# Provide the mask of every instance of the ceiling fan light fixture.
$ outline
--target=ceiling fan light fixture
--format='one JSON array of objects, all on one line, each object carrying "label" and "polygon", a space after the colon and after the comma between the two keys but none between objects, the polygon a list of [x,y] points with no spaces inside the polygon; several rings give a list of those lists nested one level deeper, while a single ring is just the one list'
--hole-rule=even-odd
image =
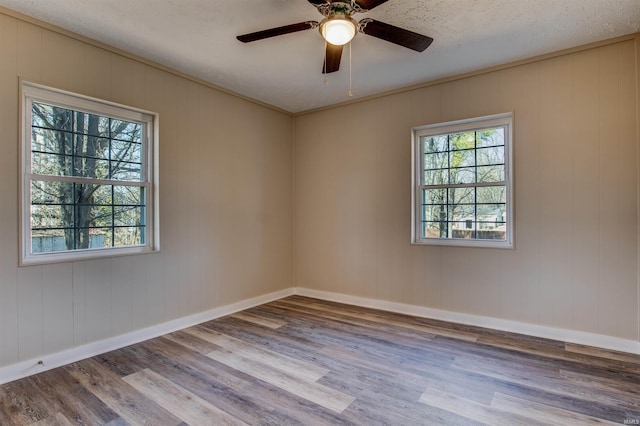
[{"label": "ceiling fan light fixture", "polygon": [[344,45],[350,42],[355,36],[357,32],[357,26],[354,20],[349,17],[343,16],[334,16],[323,21],[320,25],[319,29],[322,36],[329,43],[338,46]]}]

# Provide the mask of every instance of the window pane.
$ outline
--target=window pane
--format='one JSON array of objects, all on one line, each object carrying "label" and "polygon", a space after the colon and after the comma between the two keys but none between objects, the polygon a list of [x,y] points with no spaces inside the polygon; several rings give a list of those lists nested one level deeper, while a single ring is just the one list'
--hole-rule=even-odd
[{"label": "window pane", "polygon": [[423,190],[423,199],[425,204],[447,204],[447,188],[441,188],[439,189],[427,189]]},{"label": "window pane", "polygon": [[465,150],[463,151],[450,151],[450,167],[455,168],[462,167],[475,166],[475,150]]},{"label": "window pane", "polygon": [[448,158],[448,152],[438,153],[425,154],[424,165],[425,170],[447,168],[449,167]]},{"label": "window pane", "polygon": [[65,234],[64,230],[34,230],[31,239],[31,252],[36,253],[57,252],[66,250],[65,238]]},{"label": "window pane", "polygon": [[129,205],[133,206],[144,205],[144,193],[145,189],[143,187],[125,186],[113,186],[114,194],[114,205]]},{"label": "window pane", "polygon": [[98,159],[91,157],[83,157],[77,156],[73,158],[74,166],[74,171],[73,176],[100,179],[109,179],[109,161],[104,159]]},{"label": "window pane", "polygon": [[477,187],[477,203],[506,203],[506,186],[502,185],[503,186],[497,186]]},{"label": "window pane", "polygon": [[424,180],[425,178],[424,185],[441,185],[449,183],[449,169],[441,169],[439,170],[433,170],[425,171]]},{"label": "window pane", "polygon": [[75,150],[74,154],[77,156],[92,158],[109,159],[109,138],[101,138],[93,136],[83,135],[77,135],[75,142]]},{"label": "window pane", "polygon": [[32,105],[32,125],[34,129],[37,127],[48,129],[53,129],[71,132],[73,129],[73,111],[63,108],[39,103],[33,102]]},{"label": "window pane", "polygon": [[460,222],[451,222],[451,237],[459,239],[470,239],[475,238],[476,233],[475,230],[475,223],[472,219],[468,219]]},{"label": "window pane", "polygon": [[483,166],[477,168],[478,178],[478,183],[498,182],[502,182],[505,180],[504,167],[505,166],[500,165],[496,166]]},{"label": "window pane", "polygon": [[97,186],[94,191],[92,203],[95,205],[113,205],[112,196],[112,186],[108,185]]},{"label": "window pane", "polygon": [[140,144],[136,143],[126,142],[115,140],[111,141],[111,152],[110,159],[113,160],[123,161],[137,163],[141,163],[142,151]]},{"label": "window pane", "polygon": [[79,216],[89,218],[83,223],[79,224],[79,226],[97,227],[110,227],[114,225],[113,212],[113,207],[109,205],[99,205],[94,204],[90,205],[80,205],[76,206]]},{"label": "window pane", "polygon": [[55,229],[53,228],[61,229],[65,227],[63,218],[60,212],[60,206],[56,205],[45,205],[37,204],[31,206],[31,225],[35,233],[36,230],[44,228],[49,229]]},{"label": "window pane", "polygon": [[489,165],[504,164],[504,146],[500,146],[496,147],[484,148],[477,150],[477,165]]},{"label": "window pane", "polygon": [[450,205],[449,208],[450,216],[449,220],[457,222],[467,222],[465,221],[473,222],[475,219],[475,207],[472,205]]},{"label": "window pane", "polygon": [[140,124],[136,123],[113,119],[111,121],[111,138],[120,140],[125,141],[140,143],[141,142],[142,128]]},{"label": "window pane", "polygon": [[73,193],[73,183],[59,182],[33,181],[31,187],[32,204],[48,204],[73,203],[74,198]]},{"label": "window pane", "polygon": [[109,124],[110,120],[109,118],[82,112],[75,112],[75,131],[80,134],[89,135],[96,137],[109,137],[110,132],[110,128]]},{"label": "window pane", "polygon": [[439,152],[448,151],[448,139],[446,135],[441,136],[423,137],[422,140],[423,145],[423,149],[425,153]]},{"label": "window pane", "polygon": [[504,128],[498,128],[496,129],[487,129],[477,132],[477,139],[476,143],[478,148],[491,146],[504,145]]},{"label": "window pane", "polygon": [[477,220],[483,222],[501,223],[505,221],[506,213],[506,204],[479,204],[477,207]]},{"label": "window pane", "polygon": [[450,184],[466,184],[475,183],[475,175],[476,171],[474,167],[466,168],[450,169]]},{"label": "window pane", "polygon": [[475,132],[466,132],[464,133],[450,134],[449,138],[451,145],[451,150],[460,150],[471,149],[475,147]]},{"label": "window pane", "polygon": [[114,229],[114,247],[141,245],[145,244],[144,237],[144,227],[119,227]]},{"label": "window pane", "polygon": [[140,164],[119,162],[115,162],[111,162],[112,171],[111,180],[131,181],[142,181],[142,172]]},{"label": "window pane", "polygon": [[486,229],[477,229],[477,238],[485,240],[506,240],[506,228],[503,226],[502,228]]},{"label": "window pane", "polygon": [[32,155],[31,169],[32,173],[37,174],[55,176],[63,176],[70,175],[70,171],[72,170],[72,163],[73,157],[45,153],[33,152]]},{"label": "window pane", "polygon": [[475,201],[474,197],[475,195],[475,190],[474,186],[469,188],[449,188],[449,203],[454,205],[461,204],[473,204]]},{"label": "window pane", "polygon": [[440,205],[427,205],[423,207],[423,221],[443,221],[447,219],[447,212],[446,205],[438,204]]},{"label": "window pane", "polygon": [[143,211],[144,207],[118,206],[114,207],[114,226],[138,226],[142,225],[141,220],[144,216]]},{"label": "window pane", "polygon": [[447,238],[448,234],[448,222],[423,222],[423,237],[428,238]]},{"label": "window pane", "polygon": [[89,230],[88,235],[89,240],[88,247],[93,249],[98,248],[104,248],[113,247],[112,240],[112,228],[108,227],[104,228],[93,228]]},{"label": "window pane", "polygon": [[72,133],[47,129],[33,128],[32,133],[32,140],[31,149],[32,151],[41,152],[65,154],[69,155],[73,152]]}]

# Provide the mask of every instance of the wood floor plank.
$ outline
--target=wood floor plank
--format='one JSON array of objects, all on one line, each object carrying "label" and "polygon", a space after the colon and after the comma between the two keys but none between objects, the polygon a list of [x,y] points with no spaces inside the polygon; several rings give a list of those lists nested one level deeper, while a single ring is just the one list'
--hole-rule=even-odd
[{"label": "wood floor plank", "polygon": [[591,374],[563,369],[559,371],[560,378],[567,380],[570,383],[575,383],[581,386],[588,386],[605,393],[613,395],[618,395],[622,398],[626,398],[630,397],[634,399],[636,403],[635,405],[636,409],[640,409],[640,380],[637,378],[629,379],[622,377],[615,379],[607,377],[602,377],[596,374]]},{"label": "wood floor plank", "polygon": [[122,381],[120,377],[103,367],[94,360],[90,359],[76,363],[68,370],[72,376],[130,424],[178,425],[183,422],[171,413],[152,401],[129,385]]},{"label": "wood floor plank", "polygon": [[245,425],[247,424],[214,406],[203,399],[168,380],[148,368],[123,378],[123,380],[135,388],[140,392],[182,420],[193,425],[213,424],[218,425]]},{"label": "wood floor plank", "polygon": [[286,321],[278,320],[273,319],[248,312],[238,312],[230,316],[242,320],[273,329],[277,329],[287,324]]},{"label": "wood floor plank", "polygon": [[201,354],[206,354],[212,351],[220,348],[220,346],[200,338],[190,332],[191,328],[187,329],[165,335],[163,337],[191,350]]},{"label": "wood floor plank", "polygon": [[239,339],[202,327],[192,327],[184,332],[218,345],[220,349],[224,349],[244,358],[270,365],[273,368],[283,371],[300,380],[311,383],[316,381],[328,373],[329,370],[267,349],[247,343]]},{"label": "wood floor plank", "polygon": [[351,404],[355,398],[317,383],[302,382],[295,377],[281,370],[275,369],[271,365],[240,356],[231,351],[222,348],[222,350],[211,352],[208,356],[213,359],[280,388],[300,397],[315,403],[337,413],[341,412]]},{"label": "wood floor plank", "polygon": [[[474,401],[467,400],[451,394],[445,393],[433,388],[427,388],[421,396],[419,401],[425,404],[458,414],[466,418],[490,425],[499,425],[528,426],[532,424],[532,420],[529,417],[511,413],[480,404]],[[534,422],[538,425],[543,425],[548,424],[541,422]]]},{"label": "wood floor plank", "polygon": [[73,424],[64,415],[60,413],[56,413],[55,415],[39,421],[33,424],[33,426],[72,426]]},{"label": "wood floor plank", "polygon": [[42,402],[49,413],[64,413],[65,417],[76,424],[102,424],[107,423],[120,417],[63,369],[55,369],[32,377],[33,392],[43,395]]},{"label": "wood floor plank", "polygon": [[104,426],[130,426],[128,422],[127,422],[123,419],[119,417],[109,422],[104,424]]},{"label": "wood floor plank", "polygon": [[633,395],[612,394],[596,388],[586,383],[569,382],[560,378],[559,369],[557,374],[548,372],[540,375],[532,374],[528,368],[512,368],[488,359],[480,359],[467,356],[457,357],[453,367],[499,379],[507,382],[514,383],[534,388],[542,391],[560,396],[570,394],[575,395],[581,399],[623,409],[636,410],[638,404],[637,397]]},{"label": "wood floor plank", "polygon": [[490,406],[501,411],[522,416],[537,424],[547,424],[559,426],[563,426],[571,424],[588,425],[620,425],[620,422],[610,422],[606,420],[596,418],[538,403],[507,395],[496,393]]},{"label": "wood floor plank", "polygon": [[23,380],[12,382],[0,387],[0,400],[2,403],[2,417],[7,417],[11,420],[7,423],[18,426],[23,425],[28,425],[47,418],[50,414],[47,410],[45,400],[38,397],[38,393],[34,392],[33,379],[29,377]]}]

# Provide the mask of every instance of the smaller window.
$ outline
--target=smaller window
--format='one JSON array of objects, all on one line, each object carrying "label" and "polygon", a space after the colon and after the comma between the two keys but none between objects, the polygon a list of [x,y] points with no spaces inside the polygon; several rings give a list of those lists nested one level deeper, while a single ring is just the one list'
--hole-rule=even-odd
[{"label": "smaller window", "polygon": [[512,123],[512,113],[491,116],[412,128],[413,155],[412,236],[413,244],[433,244],[513,248],[512,161],[511,157]]},{"label": "smaller window", "polygon": [[157,179],[156,155],[157,115],[148,112],[29,83],[22,82],[22,161],[21,264],[36,264],[148,252],[158,250],[157,188],[154,184]]}]

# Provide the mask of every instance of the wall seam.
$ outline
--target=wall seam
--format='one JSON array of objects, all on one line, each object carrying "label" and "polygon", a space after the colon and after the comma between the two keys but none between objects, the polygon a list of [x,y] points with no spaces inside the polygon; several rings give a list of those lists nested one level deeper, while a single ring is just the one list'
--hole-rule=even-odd
[{"label": "wall seam", "polygon": [[636,277],[637,287],[636,317],[637,336],[637,340],[640,341],[640,167],[638,167],[640,164],[640,33],[636,33],[634,40],[635,48],[636,100],[636,186],[637,193],[636,197],[637,203],[636,207],[637,221],[637,235],[636,239],[637,251],[637,273]]},{"label": "wall seam", "polygon": [[297,144],[296,129],[297,120],[295,116],[291,116],[291,180],[292,178],[291,187],[291,204],[292,232],[291,251],[292,249],[291,259],[292,287],[294,288],[298,287],[297,274],[297,215],[296,178],[296,166],[297,162],[296,151]]}]

